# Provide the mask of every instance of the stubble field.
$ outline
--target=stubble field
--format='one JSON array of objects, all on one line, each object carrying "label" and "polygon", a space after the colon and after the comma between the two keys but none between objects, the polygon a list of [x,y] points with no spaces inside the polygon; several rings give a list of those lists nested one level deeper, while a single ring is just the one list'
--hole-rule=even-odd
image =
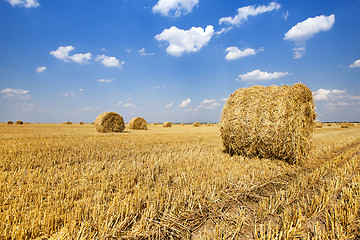
[{"label": "stubble field", "polygon": [[249,158],[224,153],[218,126],[203,126],[196,128],[190,125],[174,125],[170,128],[164,128],[160,125],[149,125],[149,130],[143,131],[126,129],[124,133],[108,134],[97,133],[94,126],[89,124],[82,125],[40,124],[10,125],[0,124],[0,239],[297,239],[360,239],[360,126],[341,129],[338,125],[315,129],[310,157],[300,164],[292,165],[280,160]]}]

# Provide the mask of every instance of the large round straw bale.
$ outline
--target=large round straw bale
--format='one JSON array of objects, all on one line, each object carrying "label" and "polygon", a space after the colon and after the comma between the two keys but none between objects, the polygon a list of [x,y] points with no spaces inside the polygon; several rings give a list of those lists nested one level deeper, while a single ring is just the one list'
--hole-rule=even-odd
[{"label": "large round straw bale", "polygon": [[131,119],[129,123],[129,129],[140,130],[146,130],[147,128],[147,123],[145,119],[140,117],[136,117],[132,119]]},{"label": "large round straw bale", "polygon": [[14,123],[20,125],[24,124],[23,121],[19,120]]},{"label": "large round straw bale", "polygon": [[192,124],[194,125],[192,126],[196,127],[200,127],[202,125],[198,122],[196,122]]},{"label": "large round straw bale", "polygon": [[117,113],[113,112],[104,112],[97,117],[94,123],[97,131],[102,133],[113,132],[122,132],[125,128],[125,124],[123,119],[122,116]]},{"label": "large round straw bale", "polygon": [[341,128],[349,128],[350,124],[347,122],[342,122],[341,124]]},{"label": "large round straw bale", "polygon": [[163,127],[171,127],[172,125],[172,123],[170,122],[164,122],[163,125]]},{"label": "large round straw bale", "polygon": [[8,121],[7,124],[12,125],[14,123],[12,121]]},{"label": "large round straw bale", "polygon": [[291,163],[295,163],[307,156],[310,149],[311,134],[314,130],[315,124],[315,116],[312,91],[303,84],[299,83],[292,86],[271,86],[269,87],[257,86],[239,89],[232,93],[224,106],[220,123],[220,132],[226,152],[233,154],[239,154],[251,157],[278,158],[285,160]]}]

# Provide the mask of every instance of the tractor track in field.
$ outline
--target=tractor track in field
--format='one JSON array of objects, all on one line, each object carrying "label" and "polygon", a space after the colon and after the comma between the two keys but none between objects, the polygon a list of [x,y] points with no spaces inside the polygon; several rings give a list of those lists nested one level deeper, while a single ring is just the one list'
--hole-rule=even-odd
[{"label": "tractor track in field", "polygon": [[[339,169],[351,159],[360,154],[360,139],[356,141],[331,151],[317,161],[318,164],[305,165],[293,170],[277,176],[260,185],[254,186],[245,191],[231,190],[223,193],[220,200],[207,206],[199,206],[199,208],[185,213],[177,217],[173,216],[164,216],[163,220],[165,224],[160,224],[168,229],[166,236],[177,239],[197,239],[197,233],[206,225],[210,225],[215,226],[220,221],[226,218],[226,214],[230,212],[237,212],[243,208],[251,221],[244,222],[244,226],[248,226],[248,231],[252,221],[256,221],[254,218],[254,207],[262,201],[270,198],[280,191],[286,191],[287,188],[306,176],[312,174],[315,169],[324,168],[324,174],[319,177],[322,179],[333,173],[332,168]],[[250,230],[241,237],[251,238],[254,237]],[[359,170],[360,166],[355,167]],[[348,179],[352,179],[350,175]],[[349,151],[352,154],[348,155]],[[343,184],[348,184],[348,180],[347,182]],[[316,186],[311,187],[316,188]]]}]

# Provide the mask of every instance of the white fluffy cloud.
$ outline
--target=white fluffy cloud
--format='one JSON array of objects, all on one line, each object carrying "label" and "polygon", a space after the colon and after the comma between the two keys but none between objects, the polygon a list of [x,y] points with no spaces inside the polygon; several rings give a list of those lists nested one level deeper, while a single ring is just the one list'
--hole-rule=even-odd
[{"label": "white fluffy cloud", "polygon": [[238,49],[240,48],[234,47],[229,47],[224,51],[228,52],[225,58],[225,59],[229,61],[234,60],[248,56],[254,55],[258,52],[263,51],[263,49],[255,50],[251,48],[247,48],[243,50]]},{"label": "white fluffy cloud", "polygon": [[2,90],[1,89],[0,93],[3,94],[3,97],[8,99],[19,100],[23,100],[30,99],[31,97],[30,92],[29,90],[17,89],[7,88]]},{"label": "white fluffy cloud", "polygon": [[146,52],[146,50],[147,49],[143,48],[139,50],[138,49],[138,53],[142,56],[151,56],[155,54],[156,53],[152,53],[150,52],[151,53]]},{"label": "white fluffy cloud", "polygon": [[184,108],[188,106],[188,104],[192,103],[191,102],[191,99],[189,98],[185,99],[187,100],[182,101],[182,102],[179,106],[179,107]]},{"label": "white fluffy cloud", "polygon": [[68,57],[71,59],[71,60],[80,64],[84,64],[88,62],[91,58],[92,54],[91,53],[87,53],[83,54],[79,53],[81,54],[75,54],[71,56]]},{"label": "white fluffy cloud", "polygon": [[335,22],[335,15],[333,14],[329,16],[327,16],[321,15],[314,18],[308,18],[307,20],[298,23],[288,31],[285,35],[284,39],[287,40],[291,40],[297,42],[302,42],[306,41],[312,37],[317,33],[321,32],[322,31],[329,31],[332,27]]},{"label": "white fluffy cloud", "polygon": [[289,40],[294,42],[296,46],[293,48],[294,54],[294,58],[301,58],[305,54],[306,48],[306,41],[311,38],[317,33],[324,31],[329,31],[333,26],[335,22],[335,15],[334,14],[327,16],[321,15],[313,18],[309,18],[302,22],[298,23],[294,26],[286,33],[285,32],[284,40]]},{"label": "white fluffy cloud", "polygon": [[234,17],[224,17],[219,20],[220,25],[224,23],[232,25],[239,25],[241,24],[248,19],[249,16],[255,16],[263,13],[268,12],[279,9],[281,5],[275,2],[271,2],[268,6],[263,5],[257,6],[253,5],[240,8],[238,8],[237,12],[239,13]]},{"label": "white fluffy cloud", "polygon": [[197,109],[202,109],[200,108],[207,109],[214,109],[222,104],[218,103],[216,99],[205,99],[200,103],[201,104],[197,106]]},{"label": "white fluffy cloud", "polygon": [[287,10],[286,13],[283,14],[283,17],[286,21],[289,15],[289,12]]},{"label": "white fluffy cloud", "polygon": [[65,46],[60,46],[57,50],[53,51],[50,52],[50,54],[57,58],[62,60],[66,62],[69,62],[69,52],[74,50],[75,48],[73,46],[69,46],[63,47]]},{"label": "white fluffy cloud", "polygon": [[70,62],[70,60],[71,60],[80,64],[84,64],[88,62],[91,58],[92,54],[91,53],[87,53],[83,54],[82,53],[76,54],[70,56],[69,53],[75,49],[73,46],[60,46],[57,50],[53,51],[50,52],[50,54],[57,58],[62,60],[66,62]]},{"label": "white fluffy cloud", "polygon": [[[333,100],[337,99],[346,98],[346,92],[345,90],[341,90],[333,89],[332,90],[328,89],[323,89],[321,88],[315,92],[314,93],[314,99],[318,101],[320,101],[324,100],[325,101],[329,100]],[[359,99],[360,101],[360,98]]]},{"label": "white fluffy cloud", "polygon": [[360,96],[356,96],[348,94],[346,90],[330,89],[324,89],[320,88],[320,89],[314,92],[314,98],[318,103],[321,102],[325,102],[326,104],[326,108],[331,111],[336,111],[347,108],[352,106],[352,107],[356,106],[359,107],[360,105]]},{"label": "white fluffy cloud", "polygon": [[353,68],[360,67],[360,59],[359,59],[355,61],[350,65],[348,66],[351,68]]},{"label": "white fluffy cloud", "polygon": [[[197,112],[201,110],[211,110],[216,109],[224,104],[217,101],[224,101],[224,98],[220,98],[219,100],[215,99],[211,98],[213,99],[204,99],[200,104],[195,107],[190,107],[185,110],[187,112]],[[183,102],[185,102],[184,100]],[[186,107],[185,105],[184,107]],[[225,100],[226,102],[226,99]]]},{"label": "white fluffy cloud", "polygon": [[96,59],[96,61],[101,61],[102,64],[107,67],[113,67],[120,68],[121,70],[122,65],[126,63],[123,61],[119,62],[121,61],[115,57],[111,57],[104,55],[98,55]]},{"label": "white fluffy cloud", "polygon": [[211,103],[209,104],[216,102],[216,99],[206,99],[202,101],[202,104],[204,104]]},{"label": "white fluffy cloud", "polygon": [[191,29],[187,30],[178,29],[177,27],[173,26],[171,28],[163,30],[162,33],[155,36],[155,39],[159,41],[168,41],[169,45],[166,50],[168,54],[179,57],[185,52],[189,53],[192,52],[197,52],[204,46],[208,44],[214,34],[214,30],[213,26],[209,25],[204,29],[200,27],[192,27]]},{"label": "white fluffy cloud", "polygon": [[165,108],[169,108],[173,106],[175,104],[172,103],[168,103],[170,104],[166,104],[165,107]]},{"label": "white fluffy cloud", "polygon": [[264,81],[268,80],[277,79],[284,76],[291,75],[291,73],[285,72],[278,72],[270,73],[265,71],[265,72],[258,70],[254,70],[254,71],[246,73],[247,74],[240,74],[239,77],[240,78],[244,81]]},{"label": "white fluffy cloud", "polygon": [[40,5],[37,0],[5,0],[7,1],[13,6],[19,6],[28,8],[35,7],[35,8],[40,6]]},{"label": "white fluffy cloud", "polygon": [[122,107],[129,108],[136,108],[136,105],[132,104],[134,103],[128,102],[130,103],[126,103],[122,105]]},{"label": "white fluffy cloud", "polygon": [[109,79],[99,79],[98,82],[105,83],[112,83],[113,82],[113,78]]},{"label": "white fluffy cloud", "polygon": [[169,16],[171,12],[176,17],[177,17],[183,14],[187,14],[187,13],[191,12],[194,7],[194,6],[198,4],[199,0],[159,0],[158,2],[152,9],[154,13],[160,13],[165,16]]},{"label": "white fluffy cloud", "polygon": [[44,66],[40,67],[39,67],[36,69],[37,73],[41,73],[45,71],[46,69],[46,67]]}]

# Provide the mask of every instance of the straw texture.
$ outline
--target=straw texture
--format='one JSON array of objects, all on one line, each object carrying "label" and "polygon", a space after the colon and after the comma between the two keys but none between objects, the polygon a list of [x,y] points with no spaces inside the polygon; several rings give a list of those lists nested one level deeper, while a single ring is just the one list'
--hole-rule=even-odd
[{"label": "straw texture", "polygon": [[113,132],[122,132],[125,128],[125,124],[123,119],[122,116],[117,113],[113,112],[107,112],[100,114],[96,119],[94,123],[97,131],[102,133]]},{"label": "straw texture", "polygon": [[164,122],[163,125],[163,127],[171,127],[172,125],[172,123],[170,122]]},{"label": "straw texture", "polygon": [[292,86],[272,86],[268,87],[256,86],[236,90],[228,99],[223,109],[220,125],[220,132],[226,152],[233,154],[238,154],[253,157],[276,158],[282,159],[290,163],[295,163],[307,156],[310,148],[311,133],[314,131],[315,123],[315,116],[312,92],[308,87],[299,83]]},{"label": "straw texture", "polygon": [[136,117],[132,119],[131,119],[129,123],[129,129],[140,130],[146,130],[147,128],[147,123],[145,119],[140,117]]},{"label": "straw texture", "polygon": [[194,125],[192,126],[196,127],[200,127],[202,125],[198,122],[196,122],[192,124]]}]

